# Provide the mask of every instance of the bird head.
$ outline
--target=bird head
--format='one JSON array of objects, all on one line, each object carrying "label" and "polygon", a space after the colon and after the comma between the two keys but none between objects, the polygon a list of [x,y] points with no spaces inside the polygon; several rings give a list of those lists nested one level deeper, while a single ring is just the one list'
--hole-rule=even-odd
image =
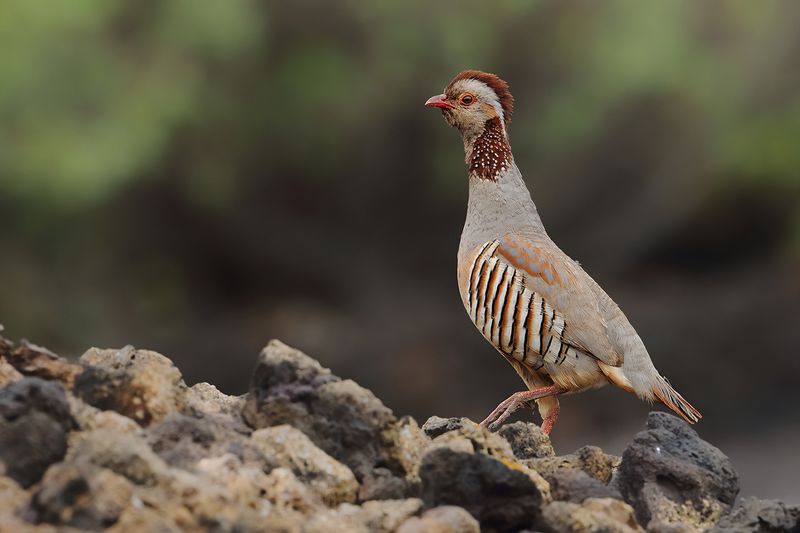
[{"label": "bird head", "polygon": [[444,117],[449,124],[459,129],[466,142],[473,140],[481,135],[490,120],[499,119],[504,128],[510,122],[513,109],[513,98],[509,91],[507,83],[494,74],[473,70],[467,70],[461,72],[448,84],[443,93],[429,98],[424,104],[429,107],[440,108]]}]

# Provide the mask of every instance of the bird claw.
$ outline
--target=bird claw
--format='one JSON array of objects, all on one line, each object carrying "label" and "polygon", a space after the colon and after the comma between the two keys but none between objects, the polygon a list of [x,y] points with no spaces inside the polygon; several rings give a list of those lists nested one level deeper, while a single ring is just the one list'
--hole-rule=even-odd
[{"label": "bird claw", "polygon": [[525,393],[516,393],[501,403],[482,421],[480,425],[492,431],[496,431],[504,423],[506,419],[523,405],[528,403],[526,401],[519,399],[519,395],[524,394]]},{"label": "bird claw", "polygon": [[[506,419],[523,405],[527,405],[531,402],[544,397],[561,394],[564,390],[554,385],[515,393],[502,402],[481,422],[480,426],[487,428],[491,431],[496,431],[504,423]],[[552,424],[555,420],[554,418],[547,429],[552,429]]]}]

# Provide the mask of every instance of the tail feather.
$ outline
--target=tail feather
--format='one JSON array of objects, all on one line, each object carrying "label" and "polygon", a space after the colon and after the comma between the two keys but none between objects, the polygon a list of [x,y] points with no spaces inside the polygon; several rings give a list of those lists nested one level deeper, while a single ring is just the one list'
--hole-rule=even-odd
[{"label": "tail feather", "polygon": [[666,406],[683,418],[688,423],[693,424],[699,421],[702,417],[699,411],[695,408],[674,389],[664,377],[660,376],[657,384],[653,385],[652,390],[653,394]]}]

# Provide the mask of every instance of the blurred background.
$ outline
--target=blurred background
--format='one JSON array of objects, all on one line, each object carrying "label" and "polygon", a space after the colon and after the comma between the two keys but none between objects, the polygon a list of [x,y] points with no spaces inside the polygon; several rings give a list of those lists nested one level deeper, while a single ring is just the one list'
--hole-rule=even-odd
[{"label": "blurred background", "polygon": [[[475,1],[463,2],[391,1],[122,0],[53,2],[5,0],[0,8],[0,316],[8,338],[24,337],[74,358],[90,346],[118,347],[129,343],[163,352],[180,366],[188,382],[211,381],[228,393],[244,393],[258,349],[275,336],[306,351],[337,372],[370,388],[399,414],[465,416],[480,420],[522,382],[475,330],[460,304],[455,278],[455,256],[466,206],[466,176],[459,134],[422,103],[465,67],[497,72],[509,82],[518,105],[510,131],[514,152],[552,237],[615,298],[642,335],[657,366],[706,416],[697,430],[731,456],[743,479],[743,493],[799,502],[800,382],[800,3],[788,1]],[[643,425],[649,406],[611,387],[562,399],[562,415],[553,437],[560,454],[591,443],[618,454]]]}]

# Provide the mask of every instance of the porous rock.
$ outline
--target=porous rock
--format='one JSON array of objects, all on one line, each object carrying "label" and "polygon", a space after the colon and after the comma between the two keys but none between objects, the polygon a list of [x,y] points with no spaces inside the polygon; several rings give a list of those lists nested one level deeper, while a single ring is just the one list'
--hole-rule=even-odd
[{"label": "porous rock", "polygon": [[162,420],[168,415],[180,411],[186,389],[179,371],[168,358],[150,350],[137,350],[130,345],[120,350],[102,350],[93,348],[84,353],[80,360],[86,369],[75,378],[74,390],[75,395],[91,405],[103,410],[113,410],[122,414],[144,426],[156,421]]},{"label": "porous rock", "polygon": [[212,416],[199,418],[178,414],[173,414],[148,427],[145,433],[145,437],[151,449],[170,466],[191,470],[201,459],[221,456],[228,453],[235,455],[246,461],[267,462],[266,467],[272,467],[278,463],[268,463],[258,449],[249,441],[248,436],[235,431],[236,422],[228,422],[223,418]]},{"label": "porous rock", "polygon": [[60,357],[48,349],[31,343],[23,339],[16,348],[10,349],[10,343],[5,341],[6,346],[3,357],[23,375],[37,377],[48,380],[56,380],[61,382],[66,388],[71,389],[74,379],[82,370],[81,366],[73,363],[64,358]]},{"label": "porous rock", "polygon": [[377,500],[365,502],[360,506],[347,503],[344,503],[333,509],[325,510],[315,514],[304,527],[304,533],[352,533],[356,532],[371,533],[392,533],[410,517],[418,513],[422,507],[422,501],[414,498],[399,500]]},{"label": "porous rock", "polygon": [[384,478],[387,471],[393,479],[392,483],[372,483],[376,489],[369,497],[385,499],[406,497],[410,485],[406,480],[410,473],[404,464],[398,420],[370,391],[349,380],[341,380],[308,356],[277,341],[271,341],[259,356],[243,413],[245,421],[256,429],[289,423],[304,433],[321,449],[350,468],[359,481]]},{"label": "porous rock", "polygon": [[633,510],[628,504],[611,498],[589,498],[581,504],[562,501],[554,501],[545,507],[542,514],[542,528],[553,533],[635,533],[644,531],[636,521]]},{"label": "porous rock", "polygon": [[433,439],[445,433],[457,430],[463,427],[466,418],[453,417],[445,418],[437,416],[431,416],[426,421],[421,428],[427,437]]},{"label": "porous rock", "polygon": [[[770,500],[742,500],[729,512],[736,491],[735,474],[724,456],[676,419],[663,414],[651,415],[648,428],[626,449],[624,469],[619,459],[589,445],[567,456],[554,456],[549,440],[534,424],[514,423],[493,434],[468,419],[431,417],[421,429],[411,417],[397,418],[372,393],[352,382],[336,377],[311,358],[275,341],[261,353],[250,392],[246,397],[229,396],[206,383],[187,388],[170,360],[147,350],[90,350],[84,356],[72,390],[69,386],[73,364],[29,343],[14,364],[2,365],[16,348],[0,337],[0,373],[7,379],[0,393],[0,531],[130,531],[305,532],[413,532],[538,531],[641,531],[640,524],[655,532],[698,531],[716,525],[715,531],[797,531],[800,509]],[[635,508],[622,501],[620,492]]]},{"label": "porous rock", "polygon": [[515,456],[508,441],[499,435],[466,418],[454,418],[444,419],[437,417],[430,417],[422,428],[426,435],[432,437],[433,447],[444,446],[460,451],[472,450],[503,460],[513,461]]},{"label": "porous rock", "polygon": [[519,459],[527,459],[551,457],[556,455],[548,435],[544,433],[538,425],[528,422],[519,421],[502,426],[497,433],[506,440],[510,445],[515,456]]},{"label": "porous rock", "polygon": [[0,387],[3,387],[11,383],[21,380],[23,376],[20,372],[7,361],[4,357],[0,357]]},{"label": "porous rock", "polygon": [[183,413],[201,418],[212,416],[221,416],[226,417],[236,422],[241,421],[241,412],[244,405],[244,398],[239,396],[230,396],[225,394],[220,391],[212,384],[202,382],[194,385],[186,390],[183,400]]},{"label": "porous rock", "polygon": [[121,433],[108,429],[97,429],[82,432],[71,444],[66,460],[75,463],[87,463],[99,467],[108,469],[128,479],[135,484],[144,485],[155,485],[170,478],[169,467],[148,445],[144,438],[136,434],[130,433]]},{"label": "porous rock", "polygon": [[773,532],[800,532],[800,506],[791,506],[776,500],[764,500],[750,497],[739,500],[731,513],[723,517],[712,530],[713,533],[750,533]]},{"label": "porous rock", "polygon": [[623,453],[617,483],[623,496],[635,509],[638,521],[649,529],[669,530],[671,525],[693,527],[699,529],[707,529],[715,524],[721,516],[729,511],[739,491],[738,476],[729,459],[717,448],[701,439],[695,431],[679,418],[663,412],[652,412],[648,417],[646,430],[639,433]]},{"label": "porous rock", "polygon": [[134,487],[124,478],[108,470],[97,468],[87,464],[80,465],[60,463],[48,469],[39,488],[33,494],[24,515],[32,523],[48,523],[59,526],[66,526],[88,530],[101,530],[115,523],[124,509],[129,505]]},{"label": "porous rock", "polygon": [[[9,477],[0,475],[0,521],[4,517],[8,517],[16,515],[26,502],[28,498],[27,494],[18,483]],[[1,526],[0,531],[4,531]]]},{"label": "porous rock", "polygon": [[621,499],[621,496],[616,489],[586,474],[583,470],[575,469],[564,469],[553,472],[546,478],[549,484],[552,500],[568,501],[576,503],[580,503],[589,498],[612,498]]},{"label": "porous rock", "polygon": [[410,518],[403,523],[397,531],[397,533],[480,533],[480,526],[477,520],[463,508],[455,506],[444,505],[427,510],[421,517],[414,517]]},{"label": "porous rock", "polygon": [[428,508],[444,505],[454,505],[463,507],[479,520],[482,528],[504,531],[514,531],[531,526],[538,517],[543,497],[527,473],[513,468],[496,459],[480,453],[468,453],[455,451],[448,448],[435,448],[427,453],[420,468],[420,476],[422,483],[422,498]]},{"label": "porous rock", "polygon": [[72,395],[68,395],[68,400],[71,413],[79,429],[84,431],[96,429],[109,429],[124,433],[140,431],[140,426],[135,422],[129,418],[115,411],[109,410],[101,410],[84,402]]},{"label": "porous rock", "polygon": [[345,466],[320,449],[303,433],[291,426],[281,425],[258,430],[253,433],[250,440],[256,446],[272,461],[291,470],[301,481],[306,483],[322,497],[323,501],[329,505],[355,501],[359,486],[352,472]]},{"label": "porous rock", "polygon": [[29,377],[9,384],[0,391],[0,466],[0,470],[26,488],[39,480],[49,465],[62,459],[67,449],[67,432],[73,427],[73,422],[64,390],[60,384],[33,377]]},{"label": "porous rock", "polygon": [[522,460],[521,462],[547,478],[556,472],[570,469],[583,471],[588,475],[604,483],[609,483],[613,474],[620,462],[620,458],[603,452],[598,446],[584,446],[572,454],[561,456],[544,457]]}]

